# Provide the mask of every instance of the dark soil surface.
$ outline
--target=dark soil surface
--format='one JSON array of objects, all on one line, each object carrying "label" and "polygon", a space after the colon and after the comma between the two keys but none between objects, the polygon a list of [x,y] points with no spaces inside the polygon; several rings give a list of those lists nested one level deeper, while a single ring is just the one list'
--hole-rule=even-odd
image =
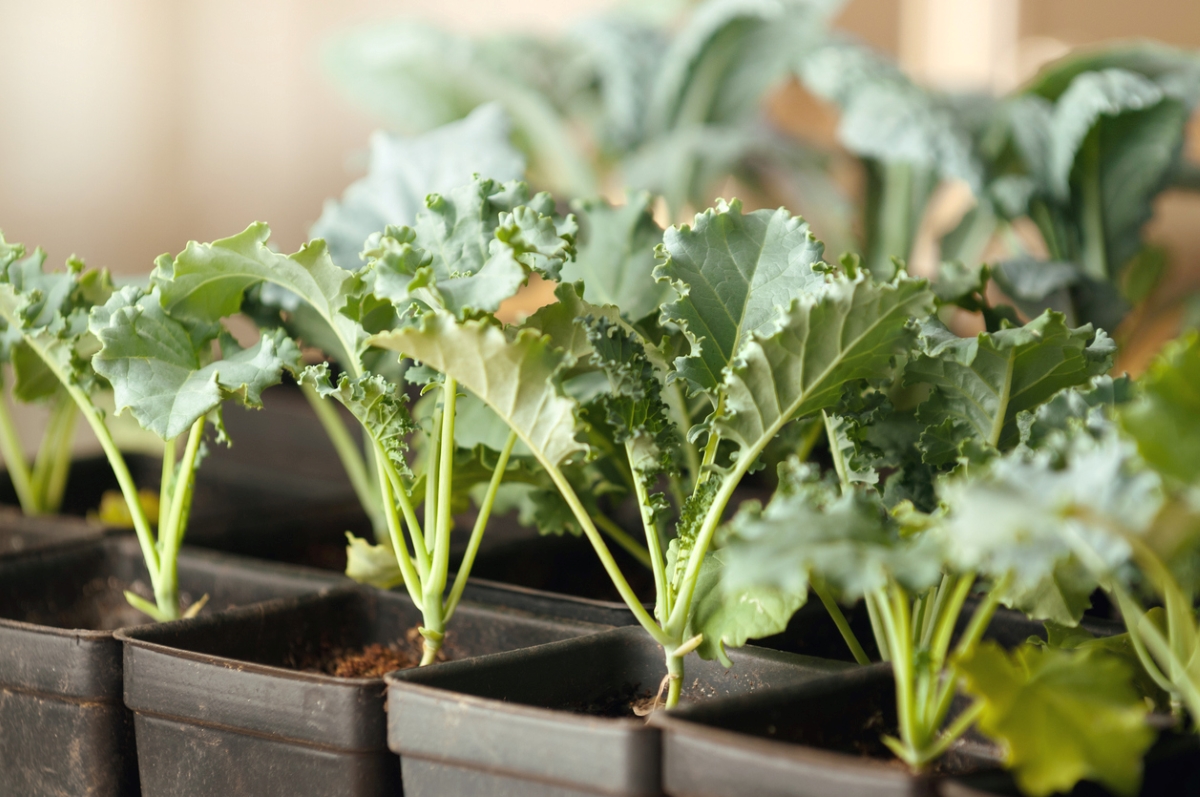
[{"label": "dark soil surface", "polygon": [[[349,647],[323,644],[316,650],[290,656],[283,664],[294,669],[348,678],[378,678],[389,672],[418,667],[422,656],[422,638],[415,627],[406,632],[405,640],[398,640],[387,644],[373,643],[358,647]],[[437,656],[437,662],[443,662],[456,657],[448,636]]]},{"label": "dark soil surface", "polygon": [[641,684],[627,684],[618,689],[591,699],[577,701],[553,707],[575,713],[601,717],[620,718],[638,716],[636,709],[648,708],[653,702],[655,697],[654,691],[641,689]]}]

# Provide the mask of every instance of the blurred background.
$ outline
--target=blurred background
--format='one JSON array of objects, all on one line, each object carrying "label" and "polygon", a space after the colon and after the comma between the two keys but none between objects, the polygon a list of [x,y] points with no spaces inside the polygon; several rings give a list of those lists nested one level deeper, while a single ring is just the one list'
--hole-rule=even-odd
[{"label": "blurred background", "polygon": [[[44,246],[55,263],[72,253],[117,272],[146,272],[157,254],[180,251],[188,239],[207,240],[236,233],[254,219],[270,222],[280,247],[291,252],[303,241],[325,198],[338,195],[364,170],[367,137],[382,121],[344,97],[322,71],[321,49],[343,29],[411,15],[463,33],[554,33],[615,4],[601,0],[544,0],[405,2],[378,0],[123,0],[42,0],[36,3],[2,0],[0,26],[5,34],[0,100],[7,122],[0,130],[0,228],[8,239]],[[1067,49],[1117,38],[1150,37],[1184,47],[1200,47],[1200,3],[1160,0],[849,0],[834,23],[895,58],[912,77],[927,84],[954,89],[1010,90]],[[832,146],[837,113],[793,84],[770,96],[767,110],[789,130]],[[1200,199],[1168,194],[1154,222],[1154,235],[1191,262],[1200,257]]]},{"label": "blurred background", "polygon": [[[426,108],[410,117],[404,105],[371,102],[371,86],[346,79],[345,47],[339,62],[337,43],[361,34],[353,51],[374,58],[372,32],[400,19],[421,20],[463,41],[507,35],[554,42],[619,5],[603,0],[539,0],[418,2],[283,0],[48,0],[36,3],[1,0],[0,25],[5,37],[0,96],[7,122],[0,130],[0,228],[8,240],[43,246],[56,264],[72,253],[117,273],[145,273],[157,254],[180,251],[188,240],[209,240],[237,233],[253,220],[268,221],[280,250],[295,251],[321,214],[324,203],[366,172],[368,135],[380,126],[413,134],[464,114],[470,107]],[[1118,39],[1151,38],[1182,48],[1200,48],[1200,3],[1166,0],[851,0],[834,11],[831,26],[869,44],[921,86],[951,92],[1008,93],[1029,82],[1043,66],[1072,50]],[[773,130],[831,156],[822,165],[846,197],[863,194],[863,175],[837,161],[839,109],[811,93],[794,78],[784,78],[763,95],[758,113]],[[1200,194],[1169,189],[1157,195],[1145,240],[1166,250],[1170,266],[1155,294],[1178,296],[1200,287]],[[930,243],[953,227],[971,201],[962,186],[938,185],[909,254],[912,271],[932,274],[939,254]],[[1127,337],[1121,366],[1135,371],[1177,327],[1186,308],[1147,301],[1135,320],[1143,334]],[[680,220],[717,195],[747,194],[747,205],[778,204],[790,194],[749,190],[731,178],[690,186],[688,196],[656,214],[660,223]],[[810,217],[816,232],[836,253],[856,245],[851,232],[839,229],[819,191],[808,190],[808,207],[787,206]],[[628,7],[645,16],[650,5],[662,19],[685,15],[694,3],[669,2]],[[536,71],[540,51],[517,40],[504,57]],[[533,181],[571,196],[586,193],[539,170],[535,157],[530,169]],[[589,188],[620,202],[623,182],[600,175]],[[1183,146],[1185,160],[1200,161],[1200,135],[1192,121]]]}]

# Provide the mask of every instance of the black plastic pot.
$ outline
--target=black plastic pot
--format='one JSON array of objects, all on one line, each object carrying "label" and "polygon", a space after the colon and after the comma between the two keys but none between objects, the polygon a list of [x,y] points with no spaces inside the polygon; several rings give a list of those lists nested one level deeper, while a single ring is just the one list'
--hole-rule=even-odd
[{"label": "black plastic pot", "polygon": [[[1160,795],[1200,795],[1200,738],[1196,734],[1164,729],[1145,757],[1142,789],[1137,793],[1142,797],[1156,797]],[[1023,797],[1010,772],[1000,770],[979,773],[953,779],[943,785],[941,797]],[[1078,784],[1068,793],[1068,797],[1113,797],[1112,793],[1097,784],[1085,781]],[[1155,715],[1163,728],[1170,723],[1170,717]]]},{"label": "black plastic pot", "polygon": [[939,775],[912,776],[878,740],[880,734],[895,730],[895,694],[889,666],[874,664],[802,683],[654,714],[650,723],[663,730],[663,782],[666,793],[675,797],[730,797],[751,794],[761,797],[916,797],[935,794],[947,774],[998,767],[1000,750],[980,738],[964,738],[941,760]]},{"label": "black plastic pot", "polygon": [[75,518],[61,516],[29,517],[12,508],[0,507],[0,558],[33,550],[88,539],[98,539],[104,535],[104,529]]},{"label": "black plastic pot", "polygon": [[[399,762],[386,746],[385,689],[381,678],[344,678],[296,668],[324,651],[400,642],[422,619],[405,595],[352,587],[324,595],[275,602],[212,617],[129,631],[119,635],[125,643],[125,701],[135,714],[142,789],[147,797],[180,795],[211,796],[389,795],[399,793]],[[426,668],[428,672],[472,662],[470,657],[560,640],[596,631],[594,626],[537,617],[513,610],[481,606],[463,601],[454,617],[444,645],[450,656],[465,660]]]},{"label": "black plastic pot", "polygon": [[[123,704],[122,649],[112,630],[150,621],[127,605],[122,593],[125,588],[146,592],[146,574],[136,540],[123,536],[44,549],[0,560],[0,795],[128,795],[138,793],[131,716]],[[179,580],[186,600],[210,596],[203,613],[209,615],[227,607],[324,589],[338,582],[325,574],[185,549],[179,557]]]},{"label": "black plastic pot", "polygon": [[[638,696],[654,696],[665,674],[662,650],[642,629],[630,627],[532,649],[447,664],[434,669],[397,672],[388,675],[388,744],[400,757],[407,797],[449,797],[453,795],[535,795],[542,797],[576,795],[652,795],[660,793],[659,731],[630,713],[630,701]],[[751,648],[729,652],[736,665],[730,669],[689,656],[684,682],[685,702],[758,690],[769,685],[801,682],[846,667],[840,663]]]}]

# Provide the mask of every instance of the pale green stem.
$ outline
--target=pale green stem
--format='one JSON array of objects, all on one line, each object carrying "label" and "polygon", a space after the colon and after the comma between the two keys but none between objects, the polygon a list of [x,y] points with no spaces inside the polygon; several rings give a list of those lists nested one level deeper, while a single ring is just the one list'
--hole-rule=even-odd
[{"label": "pale green stem", "polygon": [[431,499],[436,499],[436,526],[433,532],[433,556],[429,576],[423,585],[423,621],[421,631],[424,641],[422,665],[433,663],[442,643],[445,627],[443,609],[443,598],[448,576],[450,540],[453,524],[451,513],[455,443],[457,381],[446,375],[443,385],[442,425],[440,439],[439,459],[436,494],[427,490],[426,497],[427,506]]},{"label": "pale green stem", "polygon": [[168,528],[175,469],[176,445],[176,439],[164,442],[164,451],[161,471],[160,484],[159,515],[158,519],[159,543],[161,545],[163,530]]},{"label": "pale green stem", "polygon": [[449,595],[445,603],[443,623],[448,624],[456,609],[464,590],[475,559],[512,451],[517,440],[516,432],[511,432],[499,456],[473,528],[472,532]]},{"label": "pale green stem", "polygon": [[[974,575],[965,575],[952,582],[952,591],[935,624],[934,631],[930,641],[931,656],[936,668],[940,669],[944,663],[958,618],[975,580]],[[942,587],[950,587],[948,583],[944,581]]]},{"label": "pale green stem", "polygon": [[1015,363],[1015,354],[1009,352],[1007,359],[1004,380],[999,394],[997,403],[998,411],[994,417],[992,427],[989,433],[989,442],[992,447],[998,448],[1005,423],[1008,405],[1010,400]]},{"label": "pale green stem", "polygon": [[1136,654],[1146,672],[1161,690],[1169,694],[1178,694],[1178,690],[1162,672],[1158,664],[1149,652],[1142,638],[1139,626],[1144,621],[1145,617],[1140,608],[1124,590],[1115,584],[1112,590],[1115,596]]},{"label": "pale green stem", "polygon": [[702,562],[726,507],[742,477],[752,464],[758,452],[743,451],[736,461],[735,466],[724,479],[707,513],[695,540],[677,596],[665,630],[677,638],[681,638],[691,607],[691,603]]},{"label": "pale green stem", "polygon": [[842,451],[838,442],[832,419],[826,411],[822,409],[822,416],[824,427],[828,441],[831,457],[844,494],[851,486],[849,477],[848,468]]},{"label": "pale green stem", "polygon": [[863,599],[866,606],[873,634],[880,653],[881,661],[889,663],[892,659],[892,653],[890,649],[880,613],[872,594],[867,593]]},{"label": "pale green stem", "polygon": [[670,635],[659,626],[645,609],[624,577],[598,531],[574,490],[560,470],[552,464],[543,460],[542,464],[580,525],[621,597],[638,621],[659,644],[674,649],[679,643],[678,639]]},{"label": "pale green stem", "polygon": [[827,588],[821,581],[814,579],[812,587],[834,622],[858,664],[865,665],[871,662],[859,642],[840,608]]},{"label": "pale green stem", "polygon": [[[669,616],[671,609],[670,595],[668,590],[664,559],[657,527],[653,514],[648,493],[640,475],[634,471],[635,492],[645,533],[648,564],[653,571],[656,591],[657,615],[661,623]],[[632,441],[625,441],[626,454],[632,468],[633,458]]]},{"label": "pale green stem", "polygon": [[[720,438],[714,426],[709,431],[698,473],[695,481],[697,485],[705,483],[712,472],[711,467],[715,462],[719,447]],[[714,412],[714,418],[719,418],[724,411],[725,397],[723,393],[718,398],[717,406]]]},{"label": "pale green stem", "polygon": [[438,470],[440,466],[441,434],[444,414],[442,409],[434,413],[428,451],[426,473],[424,499],[424,525],[427,535],[425,540],[427,553],[432,553],[432,546],[436,545],[437,527],[437,516]]},{"label": "pale green stem", "polygon": [[413,544],[416,568],[423,583],[427,578],[431,564],[423,533],[407,491],[395,466],[382,452],[381,448],[372,447],[371,451],[380,450],[379,456],[373,457],[379,464],[375,467],[383,469],[391,486],[390,496],[387,500],[388,504],[393,501],[398,504],[408,528]]},{"label": "pale green stem", "polygon": [[395,557],[404,579],[405,586],[411,600],[419,611],[423,611],[423,593],[421,576],[417,573],[409,556],[408,549],[403,537],[400,519],[396,510],[396,503],[393,496],[393,488],[386,469],[386,456],[378,443],[374,443],[376,456],[377,473],[385,516]]},{"label": "pale green stem", "polygon": [[49,483],[56,459],[60,456],[62,438],[67,428],[73,430],[74,404],[64,396],[54,403],[35,460],[31,478],[31,485],[39,513],[47,512],[46,500]]},{"label": "pale green stem", "polygon": [[159,559],[151,526],[141,505],[136,484],[119,449],[99,414],[87,395],[78,387],[68,384],[67,389],[95,434],[112,468],[128,508],[150,576],[154,590],[158,593]]},{"label": "pale green stem", "polygon": [[38,506],[32,491],[30,472],[11,414],[7,400],[0,394],[0,454],[3,458],[23,512],[27,515],[38,514]]},{"label": "pale green stem", "polygon": [[378,543],[386,532],[386,523],[378,490],[374,488],[361,447],[351,434],[331,401],[322,398],[310,384],[302,384],[301,389],[325,431],[336,452],[358,500],[371,521]]},{"label": "pale green stem", "polygon": [[801,439],[796,451],[796,456],[802,461],[807,461],[816,442],[824,429],[823,425],[814,421],[810,425],[808,430]]},{"label": "pale green stem", "polygon": [[1109,278],[1105,241],[1102,191],[1100,182],[1098,134],[1094,131],[1085,139],[1082,149],[1081,187],[1082,199],[1082,263],[1085,273],[1097,281],[1106,282]]},{"label": "pale green stem", "polygon": [[202,415],[191,427],[183,456],[180,461],[178,477],[172,490],[170,511],[167,526],[159,529],[159,541],[162,548],[161,552],[159,581],[155,589],[156,602],[160,613],[173,619],[179,617],[177,570],[177,558],[186,529],[195,478],[196,460],[202,440],[206,418]]},{"label": "pale green stem", "polygon": [[594,519],[598,528],[606,534],[623,549],[637,560],[641,564],[648,568],[653,568],[651,555],[645,546],[641,544],[612,519],[602,514],[598,514]]},{"label": "pale green stem", "polygon": [[683,449],[685,461],[693,485],[697,483],[701,465],[700,453],[694,443],[690,442],[687,438],[691,425],[691,418],[683,391],[681,379],[667,385],[665,391],[666,401],[681,435],[683,439],[681,445]]},{"label": "pale green stem", "polygon": [[42,508],[48,513],[56,513],[60,511],[70,471],[75,433],[78,417],[78,412],[74,404],[64,396],[60,400],[69,410],[69,418],[63,425],[62,435],[57,445],[57,452],[45,486]]},{"label": "pale green stem", "polygon": [[684,656],[679,656],[669,652],[666,659],[668,674],[668,690],[665,707],[669,709],[676,707],[680,698],[684,672]]},{"label": "pale green stem", "polygon": [[984,701],[976,701],[959,715],[938,737],[934,743],[923,750],[917,766],[922,766],[937,759],[945,753],[953,743],[965,733],[981,714],[985,706]]},{"label": "pale green stem", "polygon": [[914,702],[913,688],[915,683],[913,668],[914,660],[909,625],[909,609],[907,597],[899,586],[892,584],[890,597],[881,589],[877,595],[877,602],[893,657],[892,661],[894,674],[899,726],[902,739],[909,750],[917,750],[921,745]]},{"label": "pale green stem", "polygon": [[946,573],[934,592],[934,598],[931,604],[931,621],[925,624],[919,641],[921,645],[928,647],[932,642],[935,631],[941,622],[948,593],[952,591],[956,578],[950,574]]}]

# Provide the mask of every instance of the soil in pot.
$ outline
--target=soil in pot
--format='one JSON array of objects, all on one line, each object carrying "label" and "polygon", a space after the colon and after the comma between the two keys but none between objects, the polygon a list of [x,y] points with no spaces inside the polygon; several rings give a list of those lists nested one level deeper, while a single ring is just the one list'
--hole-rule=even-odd
[{"label": "soil in pot", "polygon": [[[238,610],[225,615],[133,630],[119,635],[126,645],[126,702],[135,712],[142,789],[145,795],[328,795],[373,795],[399,792],[399,762],[386,746],[385,691],[376,671],[401,659],[411,663],[417,643],[410,633],[422,618],[405,595],[351,586],[334,592]],[[468,665],[474,656],[592,633],[596,628],[463,601],[459,606],[445,644],[449,657]]]},{"label": "soil in pot", "polygon": [[17,554],[36,549],[93,538],[99,538],[105,531],[101,528],[78,519],[60,516],[40,517],[25,516],[19,510],[8,507],[0,507],[0,557]]},{"label": "soil in pot", "polygon": [[[150,622],[126,603],[121,590],[147,582],[137,541],[123,536],[61,545],[0,560],[0,794],[136,795],[137,789],[132,717],[123,703],[122,650],[109,628]],[[321,590],[339,581],[324,574],[185,549],[178,560],[181,591],[194,597],[209,595],[204,613],[215,614],[220,608]]]}]

